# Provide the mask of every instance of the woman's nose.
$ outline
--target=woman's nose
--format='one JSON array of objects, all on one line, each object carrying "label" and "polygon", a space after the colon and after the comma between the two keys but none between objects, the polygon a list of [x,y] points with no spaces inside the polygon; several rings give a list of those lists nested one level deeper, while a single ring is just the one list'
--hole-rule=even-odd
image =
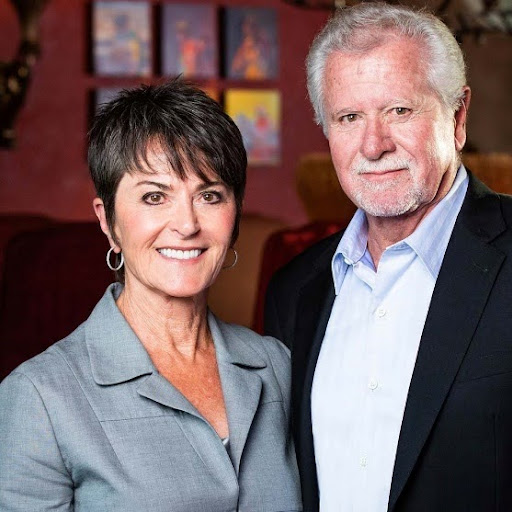
[{"label": "woman's nose", "polygon": [[173,230],[178,233],[183,237],[190,237],[196,234],[200,228],[198,216],[193,203],[189,201],[183,201],[174,208],[171,214],[170,224]]}]

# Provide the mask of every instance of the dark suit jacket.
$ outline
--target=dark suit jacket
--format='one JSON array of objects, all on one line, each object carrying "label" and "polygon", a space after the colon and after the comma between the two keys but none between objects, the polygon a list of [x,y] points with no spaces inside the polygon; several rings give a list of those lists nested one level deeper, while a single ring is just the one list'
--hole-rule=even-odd
[{"label": "dark suit jacket", "polygon": [[[434,290],[411,382],[398,445],[389,500],[389,511],[427,512],[512,511],[512,197],[496,194],[471,175],[468,192],[454,228]],[[322,241],[298,257],[276,274],[270,284],[267,296],[265,328],[268,333],[282,340],[292,348],[292,414],[305,511],[318,511],[318,488],[311,422],[310,394],[314,370],[334,299],[334,291],[330,262],[341,237],[339,233]]]}]

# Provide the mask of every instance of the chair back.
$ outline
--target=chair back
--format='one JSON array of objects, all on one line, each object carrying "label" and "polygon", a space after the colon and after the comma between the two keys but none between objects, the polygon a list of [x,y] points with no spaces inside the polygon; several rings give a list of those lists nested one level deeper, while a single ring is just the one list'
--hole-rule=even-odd
[{"label": "chair back", "polygon": [[0,313],[0,378],[2,378],[20,363],[42,351],[54,342],[66,336],[87,318],[109,283],[114,280],[114,274],[106,267],[105,258],[109,245],[97,222],[61,223],[35,231],[22,233],[9,240],[5,254],[5,270]]},{"label": "chair back", "polygon": [[346,222],[338,222],[318,221],[303,226],[292,228],[287,228],[273,233],[268,239],[264,246],[261,266],[260,277],[256,302],[253,325],[255,330],[260,333],[263,333],[264,327],[264,307],[266,291],[271,278],[273,274],[296,256],[317,242],[333,234],[346,227]]}]

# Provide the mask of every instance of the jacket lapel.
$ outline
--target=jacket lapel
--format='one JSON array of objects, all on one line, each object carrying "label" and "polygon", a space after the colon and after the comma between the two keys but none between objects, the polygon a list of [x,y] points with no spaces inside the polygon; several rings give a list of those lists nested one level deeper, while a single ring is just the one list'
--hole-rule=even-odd
[{"label": "jacket lapel", "polygon": [[[230,455],[236,474],[238,474],[241,458],[253,420],[259,405],[262,389],[262,381],[260,375],[254,370],[265,368],[267,363],[250,347],[251,340],[247,339],[252,333],[246,330],[239,336],[237,327],[231,326],[220,321],[210,314],[209,323],[216,347],[219,370],[228,418]],[[257,338],[256,343],[261,342]]]},{"label": "jacket lapel", "polygon": [[295,338],[293,345],[292,370],[292,418],[294,426],[296,449],[299,466],[301,470],[302,491],[305,510],[318,510],[318,487],[312,428],[311,407],[311,390],[315,368],[334,300],[335,295],[331,269],[331,260],[339,241],[339,235],[325,252],[319,257],[306,282],[300,290],[296,317]]},{"label": "jacket lapel", "polygon": [[504,230],[504,224],[500,211],[498,196],[471,177],[468,194],[455,226],[432,297],[409,390],[396,456],[388,509],[392,511],[408,479],[452,385],[472,338],[505,255],[487,243]]},{"label": "jacket lapel", "polygon": [[[254,416],[258,407],[262,389],[262,381],[255,369],[266,368],[266,362],[251,348],[250,331],[244,330],[244,336],[237,335],[237,328],[219,321],[210,313],[208,319],[216,349],[217,359],[227,412],[230,435],[230,462],[226,451],[219,440],[215,447],[211,445],[216,433],[191,428],[185,416],[175,416],[187,438],[207,467],[218,466],[225,456],[227,472],[238,472],[241,457]],[[156,370],[148,354],[116,306],[115,301],[123,288],[116,284],[110,286],[86,323],[86,340],[90,357],[93,376],[98,384],[107,386],[118,385],[140,379],[136,386],[137,394],[154,403],[183,412],[205,421],[193,405]],[[134,407],[143,407],[143,403],[136,403]],[[209,462],[212,457],[216,460],[215,464]]]}]

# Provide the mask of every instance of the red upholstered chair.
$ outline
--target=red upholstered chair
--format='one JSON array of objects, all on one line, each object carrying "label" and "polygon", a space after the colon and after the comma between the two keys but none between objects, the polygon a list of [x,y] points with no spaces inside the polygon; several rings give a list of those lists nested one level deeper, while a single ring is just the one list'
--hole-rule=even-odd
[{"label": "red upholstered chair", "polygon": [[296,256],[315,243],[328,236],[335,233],[346,226],[347,222],[340,222],[318,221],[300,227],[283,229],[274,233],[268,238],[263,250],[263,254],[260,275],[260,279],[254,316],[253,327],[257,332],[263,333],[264,304],[266,291],[271,277],[276,271],[287,263]]},{"label": "red upholstered chair", "polygon": [[86,319],[110,282],[114,280],[113,274],[105,265],[105,256],[109,246],[97,222],[60,223],[50,227],[17,235],[8,244],[5,254],[4,266],[5,270],[0,313],[0,380],[20,363],[45,349],[49,345],[68,334]]}]

